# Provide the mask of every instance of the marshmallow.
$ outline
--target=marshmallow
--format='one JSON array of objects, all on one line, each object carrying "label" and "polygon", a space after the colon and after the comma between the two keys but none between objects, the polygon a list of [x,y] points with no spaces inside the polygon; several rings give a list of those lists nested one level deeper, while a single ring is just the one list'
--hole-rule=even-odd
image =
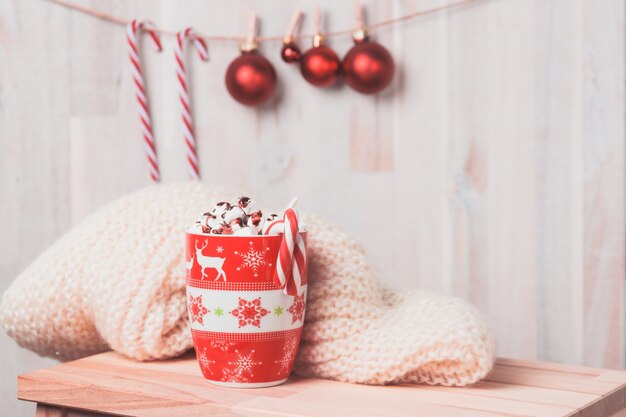
[{"label": "marshmallow", "polygon": [[209,233],[211,229],[211,225],[210,227],[209,222],[214,216],[209,212],[207,212],[202,214],[197,222],[198,223],[200,224],[202,232],[205,233]]},{"label": "marshmallow", "polygon": [[[283,234],[285,229],[284,224],[283,217],[273,213],[264,218],[261,210],[255,208],[252,199],[246,196],[242,196],[238,198],[236,206],[224,200],[217,203],[210,212],[203,213],[198,219],[194,225],[190,227],[190,231],[195,232],[243,236],[268,235],[279,235]],[[299,231],[303,232],[307,230],[307,225],[303,222],[299,222]]]},{"label": "marshmallow", "polygon": [[267,231],[277,219],[278,220],[278,214],[272,213],[266,219],[263,225],[262,230],[262,234],[264,235],[268,235]]},{"label": "marshmallow", "polygon": [[210,233],[213,234],[233,235],[233,230],[228,226],[223,224],[218,225],[220,226],[211,229]]},{"label": "marshmallow", "polygon": [[244,209],[238,206],[234,206],[229,209],[229,210],[224,212],[221,216],[225,223],[229,224],[236,219],[241,219],[242,221],[246,214],[244,210]]},{"label": "marshmallow", "polygon": [[240,218],[236,218],[234,219],[228,223],[228,226],[235,232],[243,227],[243,220]]},{"label": "marshmallow", "polygon": [[203,231],[202,225],[197,221],[189,228],[189,232],[194,233],[202,233]]},{"label": "marshmallow", "polygon": [[264,225],[263,226],[263,234],[266,235],[279,235],[284,233],[284,221],[281,219],[277,218],[271,221],[266,221]]},{"label": "marshmallow", "polygon": [[231,204],[227,202],[221,201],[223,202],[218,202],[211,212],[211,213],[217,217],[221,217],[223,213],[227,211],[231,208]]},{"label": "marshmallow", "polygon": [[203,225],[206,225],[207,218],[212,215],[209,213],[204,213],[200,215],[197,220],[196,223],[199,223]]},{"label": "marshmallow", "polygon": [[248,221],[248,226],[254,226],[258,227],[262,226],[263,221],[262,212],[261,210],[258,210],[251,213],[250,213]]},{"label": "marshmallow", "polygon": [[251,213],[250,213],[249,217],[247,221],[247,226],[249,227],[258,234],[261,232],[263,226],[263,222],[262,211],[258,210]]},{"label": "marshmallow", "polygon": [[237,230],[232,233],[236,236],[253,236],[258,235],[258,232],[257,232],[250,227],[246,226],[241,228]]},{"label": "marshmallow", "polygon": [[246,215],[249,215],[251,211],[253,206],[252,202],[254,201],[248,197],[244,196],[241,196],[238,200],[238,207],[239,207],[243,210]]},{"label": "marshmallow", "polygon": [[212,229],[218,228],[223,226],[225,225],[222,219],[220,218],[209,218],[207,224],[208,227]]}]

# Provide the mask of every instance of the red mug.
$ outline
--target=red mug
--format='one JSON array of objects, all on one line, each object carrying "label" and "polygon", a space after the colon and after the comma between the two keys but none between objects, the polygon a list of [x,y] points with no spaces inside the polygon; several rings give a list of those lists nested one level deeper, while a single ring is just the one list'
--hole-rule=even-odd
[{"label": "red mug", "polygon": [[[210,382],[217,385],[242,388],[268,387],[285,382],[292,369],[301,335],[305,311],[307,274],[306,269],[302,275],[301,294],[294,296],[286,295],[281,287],[273,283],[282,235],[263,236],[210,235],[188,231],[186,240],[187,300],[189,319],[197,359],[204,377]],[[306,245],[306,232],[301,232],[302,237]]]}]

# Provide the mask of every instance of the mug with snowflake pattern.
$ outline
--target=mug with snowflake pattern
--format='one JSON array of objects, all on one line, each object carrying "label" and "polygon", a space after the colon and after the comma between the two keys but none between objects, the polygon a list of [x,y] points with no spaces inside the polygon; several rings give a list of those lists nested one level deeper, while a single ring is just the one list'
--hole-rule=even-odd
[{"label": "mug with snowflake pattern", "polygon": [[[241,236],[204,234],[188,231],[186,240],[187,300],[189,319],[197,359],[204,377],[210,382],[218,385],[242,388],[266,387],[280,384],[286,380],[292,369],[301,335],[305,311],[307,280],[306,270],[302,277],[301,295],[288,296],[273,281],[282,236]],[[301,232],[303,239],[306,245],[306,232]]]}]

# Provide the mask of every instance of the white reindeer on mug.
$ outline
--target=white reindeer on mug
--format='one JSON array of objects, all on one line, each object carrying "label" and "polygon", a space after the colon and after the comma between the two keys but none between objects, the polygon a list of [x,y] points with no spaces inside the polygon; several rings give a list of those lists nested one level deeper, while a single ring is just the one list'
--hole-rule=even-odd
[{"label": "white reindeer on mug", "polygon": [[194,256],[192,255],[190,260],[189,261],[185,261],[186,265],[186,268],[187,274],[188,276],[193,266],[194,260]]},{"label": "white reindeer on mug", "polygon": [[215,269],[218,273],[215,281],[219,280],[221,276],[225,282],[227,281],[225,272],[223,271],[222,267],[226,258],[204,256],[201,251],[206,248],[208,244],[207,240],[202,248],[198,248],[198,243],[197,239],[195,244],[196,254],[196,262],[200,265],[203,278],[208,276],[205,272],[205,269]]}]

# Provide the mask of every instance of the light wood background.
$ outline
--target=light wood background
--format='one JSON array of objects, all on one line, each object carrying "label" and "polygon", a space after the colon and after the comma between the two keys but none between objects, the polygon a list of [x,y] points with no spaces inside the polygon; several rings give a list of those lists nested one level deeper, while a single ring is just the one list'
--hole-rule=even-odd
[{"label": "light wood background", "polygon": [[[377,31],[373,36],[391,49],[399,68],[392,88],[377,97],[361,96],[345,87],[322,91],[305,84],[297,69],[279,61],[280,43],[264,44],[261,51],[275,64],[280,80],[277,100],[262,108],[245,108],[228,97],[223,82],[226,66],[237,54],[237,44],[211,42],[209,64],[189,55],[194,112],[203,180],[248,189],[265,200],[286,201],[298,193],[303,210],[320,213],[339,223],[363,243],[382,276],[395,287],[431,289],[463,297],[481,308],[494,328],[500,355],[618,368],[625,365],[625,249],[625,5],[623,0],[483,0],[476,4]],[[126,53],[124,28],[38,0],[2,0],[0,12],[0,290],[64,232],[102,204],[148,183]],[[344,29],[353,25],[352,1],[312,0],[288,1],[143,0],[135,1],[75,0],[116,16],[150,18],[162,27],[180,29],[189,24],[205,34],[243,34],[251,10],[259,12],[263,34],[283,34],[296,4],[308,12],[303,29],[310,32],[313,5],[320,3],[326,30]],[[186,179],[173,65],[172,38],[166,36],[162,55],[143,48],[162,174],[166,182]],[[50,363],[22,350],[3,334],[0,338],[1,401],[6,414],[29,414],[32,409],[15,401],[15,374]],[[364,0],[370,22],[442,4],[447,0]],[[331,38],[330,43],[341,55],[351,46],[349,37]]]}]

